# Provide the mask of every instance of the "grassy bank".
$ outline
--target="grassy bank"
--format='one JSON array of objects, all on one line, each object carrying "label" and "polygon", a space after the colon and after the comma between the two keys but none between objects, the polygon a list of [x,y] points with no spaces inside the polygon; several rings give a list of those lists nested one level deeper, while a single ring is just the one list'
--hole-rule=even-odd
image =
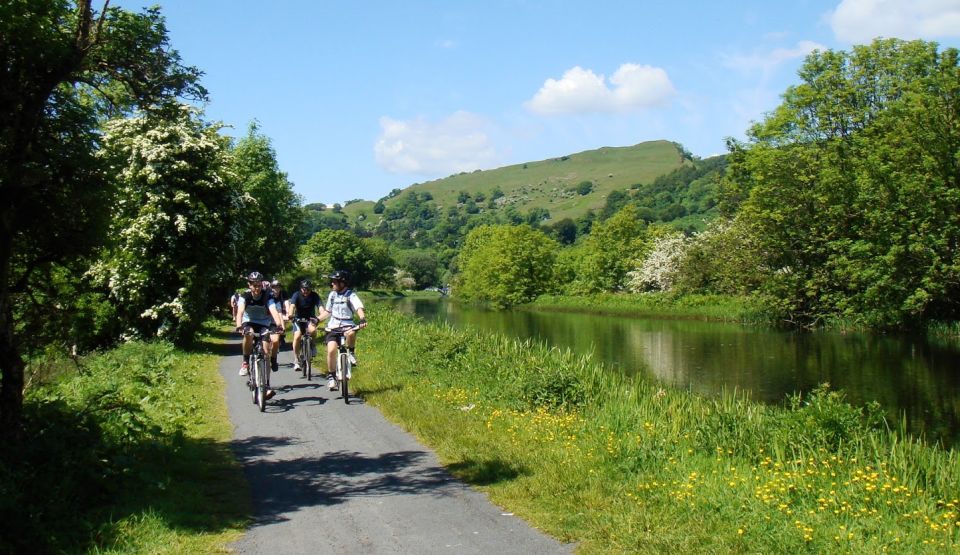
[{"label": "grassy bank", "polygon": [[82,359],[78,367],[71,360],[51,359],[37,361],[31,368],[32,382],[26,396],[27,441],[16,450],[5,449],[0,468],[0,552],[195,553],[225,552],[225,545],[239,538],[251,512],[243,475],[229,449],[231,431],[218,370],[217,341],[209,339],[194,352],[184,352],[164,343],[128,343],[116,349]]},{"label": "grassy bank", "polygon": [[792,399],[781,408],[763,406],[730,394],[712,400],[608,374],[585,358],[533,344],[421,323],[377,308],[360,346],[364,364],[356,382],[364,397],[435,449],[454,473],[488,493],[493,501],[562,540],[578,542],[580,552],[783,553],[938,553],[960,549],[960,456],[908,440],[887,429],[875,410],[859,409],[845,403],[841,394],[824,389],[808,397]]},{"label": "grassy bank", "polygon": [[708,320],[753,323],[769,323],[769,318],[763,315],[761,308],[755,300],[745,297],[736,297],[717,295],[688,295],[680,296],[662,293],[631,294],[623,293],[600,293],[587,296],[544,295],[522,308],[541,310],[572,312],[584,312],[615,315]]}]

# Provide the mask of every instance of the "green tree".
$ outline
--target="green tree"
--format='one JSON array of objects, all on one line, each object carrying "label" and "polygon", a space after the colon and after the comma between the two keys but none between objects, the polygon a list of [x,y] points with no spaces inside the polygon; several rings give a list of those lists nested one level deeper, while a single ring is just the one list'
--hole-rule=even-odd
[{"label": "green tree", "polygon": [[135,118],[114,120],[107,124],[102,155],[119,184],[119,192],[106,246],[90,272],[98,283],[109,290],[109,298],[117,307],[121,321],[130,331],[143,336],[161,336],[182,343],[192,340],[207,314],[214,291],[220,291],[233,281],[236,228],[235,222],[239,191],[226,177],[228,141],[218,133],[218,128],[202,121],[195,109],[183,105],[176,113],[150,114]]},{"label": "green tree", "polygon": [[364,288],[373,283],[385,283],[391,280],[395,264],[390,256],[386,243],[378,239],[361,239],[349,231],[337,230],[323,230],[311,237],[300,249],[299,259],[301,274],[315,278],[328,275],[335,270],[348,270],[351,275],[351,286],[355,288]]},{"label": "green tree", "polygon": [[475,228],[467,235],[464,246],[457,259],[460,272],[455,290],[458,296],[470,300],[487,302],[494,306],[502,308],[531,301],[541,294],[550,291],[554,285],[554,264],[558,244],[543,233],[528,226],[494,225]]},{"label": "green tree", "polygon": [[548,226],[548,233],[563,245],[571,245],[576,241],[577,235],[577,228],[576,224],[571,218],[567,217],[559,220]]},{"label": "green tree", "polygon": [[414,280],[416,287],[421,288],[437,285],[439,280],[438,263],[437,257],[435,253],[427,251],[413,251],[405,254],[401,259],[400,267],[406,271]]},{"label": "green tree", "polygon": [[155,8],[137,15],[115,7],[97,15],[89,0],[10,0],[0,3],[0,67],[4,68],[0,88],[0,193],[4,199],[0,209],[0,434],[19,436],[24,368],[20,349],[29,345],[29,338],[16,333],[13,305],[25,305],[29,291],[49,281],[43,278],[58,266],[73,263],[96,247],[112,203],[111,192],[94,155],[101,138],[96,129],[99,121],[135,107],[158,107],[177,97],[204,98],[207,93],[197,83],[199,71],[182,65],[178,53],[170,47],[162,17]]},{"label": "green tree", "polygon": [[784,316],[801,324],[813,324],[824,318],[840,316],[883,327],[910,327],[930,318],[957,318],[960,314],[960,163],[960,79],[957,49],[939,50],[935,43],[889,39],[853,48],[851,52],[818,51],[808,57],[800,71],[801,83],[787,90],[782,104],[765,120],[749,130],[749,144],[732,144],[731,166],[724,184],[724,209],[740,208],[739,217],[748,223],[764,257],[762,266],[770,270],[763,290]]},{"label": "green tree", "polygon": [[270,140],[261,134],[256,123],[252,123],[248,129],[247,135],[236,142],[231,151],[230,168],[244,194],[239,228],[240,234],[236,264],[234,268],[237,276],[254,269],[261,271],[266,275],[276,275],[285,271],[292,266],[297,253],[298,237],[301,226],[307,223],[305,214],[300,208],[300,198],[294,193],[292,184],[285,173],[280,171]]},{"label": "green tree", "polygon": [[635,268],[644,257],[648,246],[646,223],[640,218],[636,207],[631,204],[623,208],[606,221],[594,224],[590,234],[584,239],[583,254],[574,287],[582,292],[619,291],[625,287],[627,272]]}]

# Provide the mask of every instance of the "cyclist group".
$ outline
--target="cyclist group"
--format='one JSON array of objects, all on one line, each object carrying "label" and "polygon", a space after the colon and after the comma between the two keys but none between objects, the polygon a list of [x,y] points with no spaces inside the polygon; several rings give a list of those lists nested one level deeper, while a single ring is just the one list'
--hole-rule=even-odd
[{"label": "cyclist group", "polygon": [[[239,375],[248,376],[254,336],[243,332],[250,328],[256,335],[267,329],[270,333],[270,341],[266,351],[269,356],[272,372],[278,371],[279,366],[277,358],[287,318],[293,321],[293,351],[295,358],[294,369],[299,370],[304,361],[299,359],[299,346],[304,332],[314,337],[320,320],[326,320],[323,342],[327,351],[328,386],[332,391],[337,386],[333,375],[341,337],[346,344],[351,364],[357,365],[355,354],[356,330],[351,330],[341,334],[334,331],[345,326],[360,329],[366,326],[365,310],[362,301],[348,286],[349,272],[338,270],[329,275],[332,290],[323,304],[310,279],[301,280],[298,291],[286,300],[279,281],[267,282],[260,272],[254,271],[247,276],[248,290],[231,296],[231,306],[237,331],[245,334],[242,345],[243,359]],[[268,387],[265,398],[270,399],[275,395],[275,391]],[[299,322],[306,322],[305,330]],[[360,317],[354,321],[354,315]]]}]

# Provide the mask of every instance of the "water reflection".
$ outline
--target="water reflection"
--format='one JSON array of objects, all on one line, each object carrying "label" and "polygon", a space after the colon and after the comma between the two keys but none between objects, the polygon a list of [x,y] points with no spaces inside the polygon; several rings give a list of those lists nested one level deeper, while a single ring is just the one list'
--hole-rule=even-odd
[{"label": "water reflection", "polygon": [[859,405],[876,399],[891,416],[906,415],[910,431],[947,444],[958,444],[960,433],[960,348],[933,344],[923,339],[863,334],[818,333],[813,334],[759,329],[732,324],[679,320],[643,319],[596,315],[519,311],[498,312],[431,299],[405,299],[395,302],[399,310],[431,320],[444,321],[456,327],[470,327],[540,340],[552,345],[588,353],[615,370],[640,375],[706,395],[735,388],[762,402],[780,403],[792,392],[805,392],[825,382],[846,392],[851,402]]}]

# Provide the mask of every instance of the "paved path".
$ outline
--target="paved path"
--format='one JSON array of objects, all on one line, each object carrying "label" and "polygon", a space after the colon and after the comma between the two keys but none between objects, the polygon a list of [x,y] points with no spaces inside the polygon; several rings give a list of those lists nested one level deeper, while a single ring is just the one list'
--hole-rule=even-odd
[{"label": "paved path", "polygon": [[506,554],[571,553],[573,546],[561,544],[492,504],[483,494],[472,490],[446,472],[434,454],[411,436],[385,420],[379,412],[356,397],[346,406],[338,392],[328,391],[324,382],[316,378],[309,382],[292,370],[290,348],[280,354],[280,369],[270,380],[278,392],[262,414],[256,409],[243,379],[237,375],[240,360],[238,342],[233,355],[224,357],[219,368],[227,383],[227,399],[234,430],[233,450],[243,465],[254,496],[254,523],[242,539],[232,546],[239,553],[282,555],[298,553],[458,553]]}]

